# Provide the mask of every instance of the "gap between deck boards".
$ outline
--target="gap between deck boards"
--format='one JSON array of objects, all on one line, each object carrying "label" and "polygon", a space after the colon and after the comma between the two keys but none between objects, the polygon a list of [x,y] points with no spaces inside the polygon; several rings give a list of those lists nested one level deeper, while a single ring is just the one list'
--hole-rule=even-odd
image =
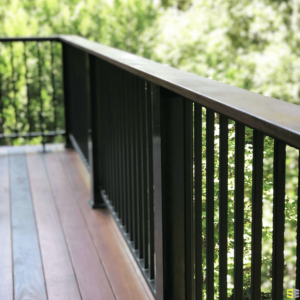
[{"label": "gap between deck boards", "polygon": [[92,210],[88,203],[90,196],[90,187],[89,176],[76,151],[65,151],[42,154],[38,153],[29,154],[30,147],[8,150],[0,150],[0,243],[5,246],[0,249],[0,300],[47,299],[63,300],[90,299],[102,299],[139,300],[154,299],[124,240],[108,210]]}]

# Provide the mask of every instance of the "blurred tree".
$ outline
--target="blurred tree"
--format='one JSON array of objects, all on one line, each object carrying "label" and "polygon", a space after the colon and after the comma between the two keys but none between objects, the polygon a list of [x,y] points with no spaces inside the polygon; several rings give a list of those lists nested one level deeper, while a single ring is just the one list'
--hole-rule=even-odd
[{"label": "blurred tree", "polygon": [[[149,58],[156,61],[212,79],[300,105],[300,0],[156,0],[0,0],[0,36],[20,36],[62,34],[76,34],[101,43]],[[4,93],[2,100],[5,105],[6,130],[11,132],[17,128],[26,130],[30,127],[26,120],[26,95],[23,56],[24,49],[19,45],[14,48],[17,58],[14,63],[15,70],[21,74],[18,78],[18,92],[15,96],[11,91],[12,84],[9,80],[12,72],[9,46],[1,50],[0,63],[1,88]],[[271,261],[272,246],[273,164],[273,140],[267,136],[264,145],[264,205],[262,287],[262,299],[269,299],[272,278]],[[285,249],[286,268],[285,273],[285,287],[293,288],[295,272],[295,228],[296,220],[295,209],[298,172],[298,152],[290,148],[287,163],[286,229],[285,237],[290,249]],[[244,299],[249,299],[251,271],[251,243],[252,201],[251,197],[252,179],[252,160],[253,154],[252,139],[253,131],[247,127],[246,132],[245,159],[245,200]],[[235,122],[230,120],[229,131],[229,215],[228,258],[228,296],[230,298],[234,284],[232,280],[233,271],[234,211],[234,164]],[[45,62],[42,69],[43,77],[42,97],[45,104],[45,121],[47,116],[50,128],[53,117],[51,113],[51,87],[49,74],[49,45],[40,50]],[[216,249],[218,248],[218,148],[218,122],[215,126],[215,183],[215,199]],[[205,230],[205,111],[203,117],[203,226]],[[215,297],[218,298],[218,254],[216,250],[215,260]],[[56,67],[57,91],[62,95],[60,75],[61,66],[59,60]],[[36,59],[28,58],[30,74],[37,75]],[[38,122],[38,99],[33,99],[30,109]],[[16,114],[9,100],[14,98],[18,99],[16,103],[20,117]],[[35,44],[27,49],[28,55],[35,53]],[[30,92],[36,95],[37,85],[31,84]],[[205,251],[203,251],[203,269],[205,274]],[[203,243],[205,248],[205,236],[203,232]]]},{"label": "blurred tree", "polygon": [[144,33],[145,37],[152,32],[153,28],[159,33],[156,37],[156,45],[152,52],[151,59],[213,79],[290,102],[299,104],[300,65],[299,50],[300,33],[299,28],[299,0],[282,1],[262,0],[222,1],[194,0],[192,4],[184,11],[172,6],[167,7],[155,23],[154,27],[150,28]]},{"label": "blurred tree", "polygon": [[[0,30],[0,36],[15,36],[61,34],[77,34],[95,41],[119,48],[134,53],[138,52],[145,56],[149,55],[149,46],[142,46],[140,40],[145,29],[152,27],[159,14],[158,7],[154,5],[151,0],[114,0],[108,1],[89,0],[85,1],[63,0],[12,0],[12,1],[0,0],[0,15],[1,19]],[[150,38],[154,38],[155,33]]]}]

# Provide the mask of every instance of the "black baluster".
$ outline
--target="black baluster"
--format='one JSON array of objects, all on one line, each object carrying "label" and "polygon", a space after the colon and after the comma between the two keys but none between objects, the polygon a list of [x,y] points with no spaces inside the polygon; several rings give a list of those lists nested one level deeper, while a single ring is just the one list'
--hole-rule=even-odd
[{"label": "black baluster", "polygon": [[219,191],[220,189],[219,208],[219,271],[219,295],[220,299],[227,299],[227,254],[228,224],[228,119],[225,115],[220,115],[220,167],[219,172],[220,182]]},{"label": "black baluster", "polygon": [[30,103],[30,96],[28,80],[28,73],[27,60],[26,47],[26,43],[25,41],[23,42],[24,48],[23,46],[24,52],[24,56],[25,74],[25,78],[27,101],[27,115],[29,126],[29,135],[31,135],[32,131],[32,122],[31,118]]},{"label": "black baluster", "polygon": [[39,117],[40,129],[42,134],[42,138],[43,152],[45,152],[45,147],[44,130],[44,123],[43,108],[42,91],[41,93],[42,87],[42,82],[41,84],[42,76],[41,64],[40,49],[40,42],[37,42],[38,61],[38,68],[39,86],[39,94],[40,106]]},{"label": "black baluster", "polygon": [[261,266],[262,258],[261,260],[262,252],[262,212],[263,204],[262,200],[263,196],[263,161],[264,139],[264,134],[254,129],[253,134],[253,175],[252,198],[252,238],[251,261],[251,299],[261,299]]},{"label": "black baluster", "polygon": [[207,108],[206,119],[207,124],[206,127],[206,160],[207,158],[206,167],[206,258],[207,262],[206,273],[206,284],[207,300],[214,300],[214,112]]},{"label": "black baluster", "polygon": [[55,84],[54,67],[54,62],[53,45],[53,41],[50,42],[51,48],[51,74],[52,92],[52,103],[53,107],[54,125],[54,131],[56,135],[57,127],[57,106],[56,89]]},{"label": "black baluster", "polygon": [[195,284],[195,300],[202,300],[203,279],[202,264],[202,108],[199,104],[195,104],[195,152],[194,150],[195,156],[195,275],[196,279]]},{"label": "black baluster", "polygon": [[18,112],[16,96],[16,82],[15,73],[14,62],[13,47],[13,43],[10,43],[11,55],[11,61],[12,73],[12,77],[11,77],[13,97],[11,102],[13,107],[14,107],[15,123],[15,130],[16,137],[19,137],[18,127]]},{"label": "black baluster", "polygon": [[272,270],[272,300],[278,300],[283,298],[284,254],[284,231],[285,209],[285,189],[286,155],[286,145],[282,142],[275,139],[274,144],[274,184],[273,191],[274,189],[273,207],[273,247]]},{"label": "black baluster", "polygon": [[152,87],[151,83],[147,82],[147,108],[146,106],[147,112],[146,114],[147,118],[147,157],[148,189],[148,208],[149,230],[149,263],[150,279],[155,279],[154,268],[154,251],[155,247],[154,242],[154,198],[154,194],[153,184],[154,186],[153,177],[153,141],[152,143],[153,137],[153,123],[152,125],[153,119],[152,114],[153,110],[152,105]]},{"label": "black baluster", "polygon": [[234,221],[234,300],[238,300],[243,299],[243,267],[244,227],[244,171],[245,149],[245,126],[238,122],[236,122],[235,143],[235,190],[234,213],[235,214]]}]

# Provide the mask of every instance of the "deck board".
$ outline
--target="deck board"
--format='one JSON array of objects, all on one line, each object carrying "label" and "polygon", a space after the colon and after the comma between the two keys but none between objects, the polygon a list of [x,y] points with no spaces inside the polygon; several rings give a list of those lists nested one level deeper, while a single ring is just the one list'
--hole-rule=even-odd
[{"label": "deck board", "polygon": [[122,242],[123,237],[115,232],[115,225],[112,215],[106,210],[91,210],[88,201],[90,197],[90,187],[86,178],[84,167],[77,153],[73,152],[64,152],[59,154],[63,165],[68,176],[73,190],[81,207],[84,216],[95,243],[98,252],[101,257],[108,276],[118,300],[123,300],[130,299],[134,300],[147,299],[154,299],[148,287],[142,284],[141,279],[142,275],[137,273],[129,256],[126,250],[127,246],[124,241]]},{"label": "deck board", "polygon": [[27,161],[31,188],[33,201],[35,212],[42,257],[43,264],[48,295],[48,300],[77,300],[81,299],[74,270],[71,261],[58,214],[55,204],[50,185],[43,159],[42,154],[27,154]]},{"label": "deck board", "polygon": [[45,284],[38,240],[30,188],[28,176],[26,159],[24,154],[9,155],[10,176],[11,210],[13,257],[14,289],[14,299],[17,300],[42,300],[47,299],[47,296]]},{"label": "deck board", "polygon": [[113,299],[124,300],[128,299],[141,300],[154,299],[152,294],[114,220],[108,210],[92,210],[88,203],[90,196],[90,176],[76,151],[67,151],[60,145],[47,145],[47,153],[41,153],[41,146],[9,147],[0,147],[0,293],[0,300],[38,300],[48,299],[55,300],[84,300]]},{"label": "deck board", "polygon": [[79,286],[83,299],[93,299],[106,300],[115,299],[110,283],[107,277],[101,261],[97,253],[96,249],[76,200],[69,182],[60,161],[58,154],[46,154],[44,157],[50,180],[53,192],[55,198],[65,234],[71,257],[77,276]]},{"label": "deck board", "polygon": [[13,300],[13,285],[12,262],[12,255],[11,232],[10,203],[9,169],[8,158],[7,155],[0,155],[0,246],[0,287],[0,300]]}]

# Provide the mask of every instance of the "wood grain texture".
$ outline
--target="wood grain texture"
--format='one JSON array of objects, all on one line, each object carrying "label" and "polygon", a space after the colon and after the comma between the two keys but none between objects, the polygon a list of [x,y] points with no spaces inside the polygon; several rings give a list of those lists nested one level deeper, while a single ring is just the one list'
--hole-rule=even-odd
[{"label": "wood grain texture", "polygon": [[14,280],[14,299],[17,300],[27,299],[34,300],[42,300],[47,299],[43,270],[38,240],[33,208],[30,189],[28,177],[26,159],[24,154],[9,155],[10,173],[11,210],[12,226],[13,256]]},{"label": "wood grain texture", "polygon": [[71,257],[76,274],[81,294],[84,300],[106,300],[115,299],[115,297],[102,264],[97,253],[96,249],[76,200],[69,182],[60,161],[58,154],[46,154],[44,157],[46,166],[49,176],[53,193],[59,213]]},{"label": "wood grain texture", "polygon": [[48,295],[48,300],[77,300],[81,298],[76,278],[68,251],[57,210],[55,204],[46,170],[44,164],[42,154],[29,154],[27,157],[28,170],[35,213],[37,225],[42,258]]},{"label": "wood grain texture", "polygon": [[71,185],[79,203],[86,221],[95,243],[98,252],[101,258],[114,291],[117,299],[137,299],[154,299],[141,273],[136,270],[137,267],[133,257],[130,259],[131,254],[110,213],[106,210],[92,210],[88,203],[90,196],[90,186],[87,179],[88,175],[77,153],[75,152],[65,152],[60,154],[61,160],[70,181]]},{"label": "wood grain texture", "polygon": [[10,206],[10,197],[9,176],[9,172],[8,155],[0,155],[0,300],[13,300],[13,285],[12,252],[11,229]]}]

